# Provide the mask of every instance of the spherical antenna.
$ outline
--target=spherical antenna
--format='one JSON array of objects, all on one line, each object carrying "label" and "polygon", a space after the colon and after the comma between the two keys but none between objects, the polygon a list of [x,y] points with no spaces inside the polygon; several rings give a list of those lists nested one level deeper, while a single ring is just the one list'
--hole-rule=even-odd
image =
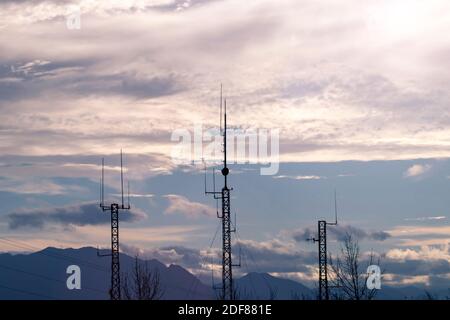
[{"label": "spherical antenna", "polygon": [[229,173],[229,169],[226,167],[224,167],[221,171],[223,176],[227,176]]}]

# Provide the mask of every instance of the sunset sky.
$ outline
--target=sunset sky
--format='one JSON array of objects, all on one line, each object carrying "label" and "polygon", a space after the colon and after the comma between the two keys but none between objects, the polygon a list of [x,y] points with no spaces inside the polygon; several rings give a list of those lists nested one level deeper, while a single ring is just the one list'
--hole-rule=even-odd
[{"label": "sunset sky", "polygon": [[[133,0],[64,0],[7,0],[0,2],[0,251],[15,252],[54,247],[109,246],[109,217],[98,209],[101,158],[105,156],[107,200],[118,196],[120,171],[119,151],[125,151],[126,176],[131,182],[132,211],[121,215],[121,250],[181,265],[205,279],[209,279],[211,264],[220,246],[220,230],[211,247],[218,224],[214,200],[205,196],[202,166],[174,163],[170,155],[174,145],[171,136],[175,129],[193,130],[196,124],[212,129],[219,125],[219,89],[222,82],[228,103],[228,121],[232,128],[280,129],[280,167],[277,175],[261,176],[259,164],[231,164],[232,212],[236,212],[238,229],[235,250],[240,244],[246,264],[237,272],[262,271],[312,284],[316,277],[316,246],[303,240],[314,234],[318,218],[333,219],[335,189],[341,224],[330,228],[330,248],[335,254],[346,231],[357,235],[365,254],[372,250],[381,255],[386,271],[385,280],[393,284],[449,285],[450,281],[450,90],[450,14],[449,0],[351,0],[338,3],[332,0]],[[67,18],[79,9],[81,29],[67,28]]]}]

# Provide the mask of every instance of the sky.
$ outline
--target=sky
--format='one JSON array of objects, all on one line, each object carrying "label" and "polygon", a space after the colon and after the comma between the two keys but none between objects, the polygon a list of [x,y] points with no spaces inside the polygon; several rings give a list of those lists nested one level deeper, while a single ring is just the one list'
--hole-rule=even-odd
[{"label": "sky", "polygon": [[[450,247],[449,202],[447,192],[450,186],[450,127],[449,102],[450,38],[445,37],[450,27],[449,2],[444,0],[351,0],[343,2],[327,0],[247,0],[115,0],[103,1],[81,0],[7,0],[0,3],[0,250],[9,252],[28,251],[33,248],[99,246],[109,246],[109,217],[98,209],[101,158],[105,156],[105,189],[108,202],[118,198],[121,148],[125,151],[125,177],[130,181],[132,210],[121,214],[121,251],[160,259],[163,263],[179,263],[206,281],[214,268],[219,276],[217,256],[220,245],[215,201],[204,195],[204,174],[200,163],[176,163],[171,156],[175,143],[171,138],[175,130],[193,130],[197,124],[210,129],[219,127],[219,83],[228,102],[228,121],[231,129],[279,129],[279,170],[273,175],[261,175],[261,164],[231,164],[232,210],[238,227],[235,248],[241,247],[244,263],[238,274],[256,270],[313,284],[316,278],[316,246],[303,240],[314,235],[318,219],[334,219],[334,191],[336,190],[340,225],[329,228],[330,253],[337,255],[342,238],[348,231],[358,237],[365,258],[372,250],[381,256],[385,269],[384,282],[399,285],[416,284],[450,286]],[[67,19],[80,12],[80,29],[68,27]]]}]

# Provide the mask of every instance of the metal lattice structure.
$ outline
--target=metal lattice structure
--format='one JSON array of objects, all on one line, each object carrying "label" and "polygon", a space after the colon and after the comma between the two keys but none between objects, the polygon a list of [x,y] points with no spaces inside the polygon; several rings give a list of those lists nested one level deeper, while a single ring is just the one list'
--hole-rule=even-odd
[{"label": "metal lattice structure", "polygon": [[120,300],[121,296],[120,275],[120,267],[119,244],[119,208],[118,204],[111,204],[110,210],[111,212],[111,274],[111,291],[110,295],[112,300]]},{"label": "metal lattice structure", "polygon": [[319,289],[318,300],[329,300],[328,272],[327,249],[327,225],[337,225],[337,208],[336,191],[335,193],[335,222],[331,223],[324,220],[319,220],[318,223],[317,238],[311,238],[306,240],[318,243],[318,251],[319,283]]},{"label": "metal lattice structure", "polygon": [[124,205],[123,182],[123,163],[122,150],[120,155],[121,163],[121,198],[122,202],[120,206],[118,203],[112,203],[109,205],[105,205],[104,200],[104,159],[102,159],[101,195],[101,199],[100,206],[103,211],[109,211],[111,215],[111,254],[100,254],[98,251],[98,256],[111,256],[111,286],[109,294],[111,300],[121,300],[120,267],[120,257],[119,234],[119,210],[129,210],[130,208],[129,185],[128,188],[128,202],[127,206]]},{"label": "metal lattice structure", "polygon": [[[205,194],[212,194],[216,200],[221,200],[222,208],[222,213],[220,216],[217,212],[217,217],[222,220],[222,284],[220,298],[224,300],[235,300],[235,295],[233,283],[233,276],[232,267],[240,267],[240,264],[232,264],[232,238],[231,234],[237,229],[232,227],[231,218],[231,208],[230,193],[233,189],[228,187],[227,182],[227,177],[229,173],[229,169],[227,166],[227,124],[226,101],[224,99],[224,128],[220,130],[223,137],[223,148],[224,146],[223,155],[224,153],[223,166],[221,172],[224,177],[224,186],[220,192],[215,190],[215,174],[213,171],[214,187],[213,191],[206,191],[206,170],[205,173]],[[222,86],[221,88],[220,102],[221,114],[222,118]]]},{"label": "metal lattice structure", "polygon": [[223,290],[222,294],[224,300],[233,300],[233,295],[232,258],[231,231],[232,232],[231,226],[230,213],[230,191],[226,185],[222,190],[222,229],[223,239],[222,262],[222,284]]},{"label": "metal lattice structure", "polygon": [[327,263],[327,240],[326,231],[327,222],[321,219],[318,223],[318,240],[317,238],[318,246],[319,268],[319,300],[329,300],[328,282]]}]

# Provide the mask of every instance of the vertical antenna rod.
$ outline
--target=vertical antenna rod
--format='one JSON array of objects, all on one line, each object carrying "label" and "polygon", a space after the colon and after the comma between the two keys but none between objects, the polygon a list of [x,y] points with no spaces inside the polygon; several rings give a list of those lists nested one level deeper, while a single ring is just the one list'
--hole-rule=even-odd
[{"label": "vertical antenna rod", "polygon": [[120,269],[119,230],[119,209],[126,210],[130,209],[129,192],[129,182],[128,185],[128,204],[126,208],[124,205],[123,178],[123,156],[122,149],[120,153],[121,171],[121,197],[122,203],[120,207],[118,203],[112,203],[109,205],[104,204],[104,158],[102,159],[101,196],[101,201],[100,206],[103,211],[109,211],[111,215],[111,254],[101,254],[97,252],[98,256],[111,256],[111,281],[110,296],[111,300],[121,300]]},{"label": "vertical antenna rod", "polygon": [[222,94],[223,90],[222,84],[221,82],[220,89],[220,127],[219,125],[220,130],[220,134],[222,134],[222,108],[223,98]]},{"label": "vertical antenna rod", "polygon": [[337,225],[338,221],[338,215],[337,202],[337,198],[336,189],[334,192],[335,208],[335,221],[334,225]]},{"label": "vertical antenna rod", "polygon": [[128,180],[127,182],[128,200],[127,198],[128,205],[126,206],[130,207],[130,183]]},{"label": "vertical antenna rod", "polygon": [[102,165],[101,182],[101,202],[100,206],[102,207],[104,203],[104,158],[102,158]]},{"label": "vertical antenna rod", "polygon": [[224,156],[222,173],[224,177],[225,184],[225,188],[227,185],[227,176],[229,172],[229,170],[227,167],[227,116],[226,109],[227,103],[225,98],[224,103],[224,125],[223,138],[224,152]]},{"label": "vertical antenna rod", "polygon": [[124,209],[124,199],[123,182],[123,157],[122,148],[120,151],[120,156],[121,172],[121,193],[122,205],[122,209]]}]

